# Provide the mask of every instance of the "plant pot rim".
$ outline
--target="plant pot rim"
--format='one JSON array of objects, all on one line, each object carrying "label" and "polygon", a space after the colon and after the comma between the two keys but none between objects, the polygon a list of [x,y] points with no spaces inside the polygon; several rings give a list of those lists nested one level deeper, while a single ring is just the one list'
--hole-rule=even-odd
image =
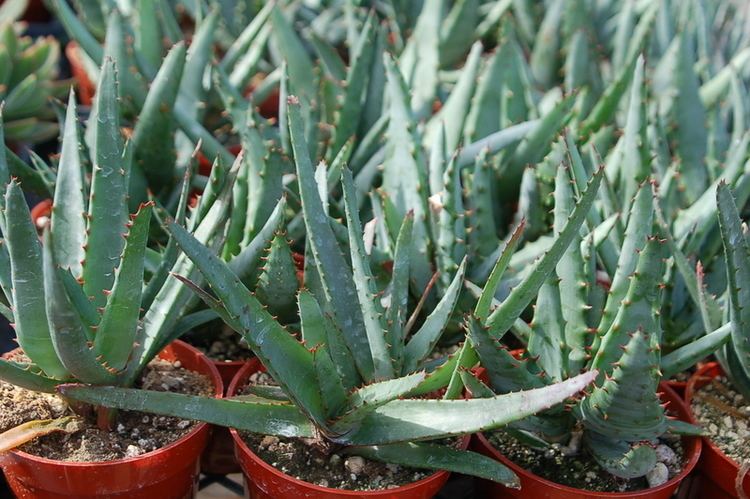
[{"label": "plant pot rim", "polygon": [[[451,473],[444,470],[437,471],[419,480],[395,488],[373,491],[363,491],[324,487],[298,479],[279,470],[266,462],[251,450],[241,437],[238,430],[234,428],[229,428],[230,432],[239,452],[247,454],[264,468],[267,472],[301,487],[305,487],[314,492],[356,497],[377,497],[386,494],[390,496],[410,491],[421,487],[432,481],[446,477]],[[227,397],[232,397],[240,386],[244,377],[259,369],[265,370],[258,358],[254,357],[237,373],[227,391]],[[462,438],[461,447],[465,450],[468,446],[472,435],[467,435]]]},{"label": "plant pot rim", "polygon": [[[482,433],[477,433],[476,437],[491,453],[494,458],[500,461],[518,475],[523,475],[548,487],[570,494],[574,494],[583,492],[600,497],[622,498],[631,497],[646,497],[668,488],[676,486],[693,471],[699,460],[701,453],[702,442],[700,437],[683,436],[681,440],[691,442],[695,451],[690,455],[689,447],[685,445],[687,460],[678,474],[663,484],[655,487],[635,491],[621,492],[599,492],[567,486],[552,481],[530,472],[512,461],[496,449]],[[662,381],[659,386],[659,392],[669,395],[673,399],[668,402],[682,413],[683,417],[690,418],[691,416],[686,405],[672,388]],[[673,405],[673,401],[679,403]]]},{"label": "plant pot rim", "polygon": [[[186,434],[167,445],[140,455],[132,457],[106,461],[83,462],[77,461],[64,461],[46,458],[27,453],[19,450],[9,451],[14,454],[23,459],[49,465],[60,465],[72,468],[102,468],[118,466],[150,458],[161,453],[169,452],[175,447],[179,445],[185,440],[194,436],[208,426],[209,423],[199,422]],[[219,398],[223,397],[223,385],[219,373],[211,361],[205,363],[209,372],[209,376],[214,388],[214,397]],[[180,340],[175,340],[165,348],[176,347],[192,354],[204,355],[199,350]],[[3,355],[3,357],[22,350],[18,348]]]},{"label": "plant pot rim", "polygon": [[[691,404],[694,393],[697,389],[696,384],[708,379],[712,379],[717,376],[706,376],[706,372],[716,369],[720,372],[717,375],[725,375],[723,367],[717,362],[711,362],[703,365],[691,376],[687,383],[685,394],[685,405],[688,411],[689,423],[698,424],[692,410]],[[739,464],[724,453],[713,441],[710,437],[704,436],[702,439],[704,443],[708,445],[712,450],[716,452],[721,459],[739,471]]]}]

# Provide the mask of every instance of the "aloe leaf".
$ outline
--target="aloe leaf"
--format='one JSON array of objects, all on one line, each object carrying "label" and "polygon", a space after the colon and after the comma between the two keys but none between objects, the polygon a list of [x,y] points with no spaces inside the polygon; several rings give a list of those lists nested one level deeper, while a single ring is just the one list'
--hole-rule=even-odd
[{"label": "aloe leaf", "polygon": [[[236,90],[241,92],[245,89],[257,71],[267,44],[272,34],[272,25],[266,24],[261,30],[257,37],[253,39],[248,49],[234,66],[229,76],[229,81]],[[259,100],[259,96],[252,96]]]},{"label": "aloe leaf", "polygon": [[495,396],[495,394],[490,387],[485,384],[469,371],[461,369],[460,374],[463,385],[464,385],[473,398],[486,398]]},{"label": "aloe leaf", "polygon": [[0,454],[10,451],[36,438],[56,432],[73,433],[81,429],[80,420],[75,416],[66,416],[57,419],[37,420],[29,421],[8,430],[0,434]]},{"label": "aloe leaf", "polygon": [[37,169],[31,167],[22,160],[5,144],[4,151],[6,159],[7,169],[11,177],[16,177],[23,183],[25,192],[33,192],[45,198],[49,198],[53,195],[54,189],[54,182]]},{"label": "aloe leaf", "polygon": [[272,11],[276,9],[276,2],[268,2],[263,7],[253,18],[251,21],[234,40],[224,55],[220,62],[220,66],[226,71],[231,71],[233,66],[247,50],[250,44],[257,36],[260,30],[267,22]]},{"label": "aloe leaf", "polygon": [[[583,367],[588,355],[586,349],[591,342],[587,321],[588,297],[588,287],[594,283],[590,283],[585,268],[585,262],[581,253],[582,236],[579,231],[558,262],[556,268],[558,280],[556,293],[559,297],[559,304],[563,325],[563,334],[566,358],[562,363],[567,373],[578,373]],[[575,206],[575,197],[571,188],[569,175],[565,168],[559,167],[555,183],[554,232],[558,234],[562,231]],[[536,312],[543,311],[546,307],[537,303]],[[554,379],[555,373],[547,371]],[[559,344],[552,347],[561,350]]]},{"label": "aloe leaf", "polygon": [[[151,304],[143,315],[143,327],[139,329],[132,358],[137,360],[128,364],[130,382],[134,381],[143,368],[168,344],[174,326],[187,306],[194,297],[173,275],[168,275],[156,294]],[[199,225],[193,230],[194,237],[203,244],[208,243],[225,222],[229,206],[232,185],[236,175],[236,164],[228,174],[223,190]],[[196,279],[200,274],[187,256],[181,254],[170,269],[172,274],[180,273]]]},{"label": "aloe leaf", "polygon": [[388,336],[387,341],[390,346],[391,354],[396,371],[402,372],[405,326],[408,310],[410,260],[412,249],[412,238],[414,219],[413,212],[409,211],[403,221],[397,239],[393,262],[393,270],[390,285],[390,304],[386,312],[385,322],[388,326],[387,332]]},{"label": "aloe leaf", "polygon": [[[425,377],[425,372],[421,371],[398,378],[373,383],[357,389],[350,394],[347,406],[347,410],[357,419],[362,412],[368,412],[374,409],[408,394],[424,381]],[[349,422],[352,418],[348,415],[343,417],[341,421]]]},{"label": "aloe leaf", "polygon": [[119,236],[126,219],[127,211],[126,197],[127,193],[128,164],[123,162],[123,147],[119,123],[120,113],[114,63],[107,59],[102,66],[102,73],[97,90],[97,114],[95,161],[88,211],[88,224],[83,271],[84,289],[97,306],[104,306],[106,297],[103,291],[110,290],[114,279],[114,269],[118,261],[125,241]]},{"label": "aloe leaf", "polygon": [[81,263],[84,259],[84,250],[86,223],[84,216],[86,201],[84,197],[84,171],[81,162],[77,121],[77,115],[75,95],[71,89],[67,107],[60,160],[58,166],[54,200],[51,212],[51,219],[50,223],[52,240],[55,248],[55,260],[63,268],[68,268],[76,276],[81,276]]},{"label": "aloe leaf", "polygon": [[441,20],[443,16],[444,0],[427,0],[423,4],[410,38],[399,59],[399,65],[408,82],[414,82],[414,92],[411,98],[411,107],[418,116],[428,115],[435,97],[439,81],[438,73],[440,52],[439,48]]},{"label": "aloe leaf", "polygon": [[288,67],[290,82],[294,91],[299,93],[308,103],[314,99],[316,93],[314,84],[315,80],[313,66],[305,48],[289,21],[285,17],[277,3],[270,15],[273,39],[277,45],[282,56],[286,60]]},{"label": "aloe leaf", "polygon": [[63,25],[66,31],[84,50],[97,64],[101,63],[103,56],[103,49],[100,43],[77,17],[75,13],[65,0],[52,0],[51,4],[57,15],[57,17]]},{"label": "aloe leaf", "polygon": [[[639,330],[635,332],[623,349],[618,365],[608,379],[599,387],[595,387],[590,395],[584,398],[580,405],[585,427],[590,437],[613,442],[611,446],[619,452],[630,452],[631,448],[637,448],[642,441],[655,439],[667,430],[667,419],[656,390],[659,382],[658,359],[658,339]],[[596,455],[602,450],[597,447],[593,449],[598,462],[602,465],[602,459]],[[614,442],[622,442],[626,445],[615,446]],[[621,470],[618,476],[625,476]]]},{"label": "aloe leaf", "polygon": [[[647,236],[651,233],[654,211],[653,186],[649,183],[644,183],[636,194],[628,218],[629,222],[626,228],[625,238],[622,245],[616,271],[613,277],[609,295],[606,302],[602,318],[598,327],[599,336],[606,334],[612,324],[630,285],[630,277],[636,268],[640,254],[647,242]],[[599,340],[595,338],[593,347],[595,351],[598,347]]]},{"label": "aloe leaf", "polygon": [[475,91],[477,75],[479,70],[483,48],[481,42],[475,42],[466,60],[459,80],[441,109],[428,123],[425,132],[425,143],[432,143],[441,126],[445,126],[445,151],[451,151],[456,150],[463,136],[463,129],[467,114],[466,110],[470,107],[472,97]]},{"label": "aloe leaf", "polygon": [[656,465],[657,459],[655,451],[651,446],[642,444],[632,446],[627,442],[619,441],[597,435],[593,433],[586,433],[586,444],[591,450],[597,462],[606,470],[615,476],[627,479],[642,477]]},{"label": "aloe leaf", "polygon": [[595,349],[596,353],[592,362],[592,367],[601,371],[603,379],[605,373],[611,373],[615,362],[620,358],[623,348],[631,339],[631,335],[638,333],[656,337],[656,342],[660,342],[661,332],[656,304],[660,303],[664,264],[665,243],[655,237],[649,236],[645,245],[638,255],[636,269],[630,274],[627,292],[617,310],[617,314],[601,339],[601,343]]},{"label": "aloe leaf", "polygon": [[243,248],[240,253],[230,260],[229,265],[230,269],[242,279],[246,279],[256,267],[258,262],[267,243],[273,236],[274,232],[281,226],[284,218],[284,211],[286,207],[286,198],[281,198],[277,203],[263,227],[259,230],[250,243]]},{"label": "aloe leaf", "polygon": [[359,427],[351,433],[340,438],[349,445],[371,445],[440,438],[495,429],[554,406],[584,389],[598,375],[596,370],[575,377],[560,383],[542,388],[501,395],[490,398],[463,400],[395,400],[378,408],[366,416]]},{"label": "aloe leaf", "polygon": [[419,468],[450,471],[478,477],[493,481],[515,489],[520,488],[520,482],[517,476],[507,467],[495,460],[474,452],[459,450],[450,446],[422,443],[413,443],[409,443],[364,447],[353,447],[345,449],[347,454],[357,455],[370,459],[387,463]]},{"label": "aloe leaf", "polygon": [[463,283],[466,266],[466,259],[464,259],[445,293],[432,312],[426,319],[421,328],[411,337],[404,350],[404,361],[403,372],[410,372],[416,369],[419,365],[432,351],[446,327],[455,308]]},{"label": "aloe leaf", "polygon": [[110,387],[94,387],[72,384],[58,385],[58,393],[67,398],[86,403],[101,405],[118,409],[141,411],[162,415],[204,421],[209,423],[261,434],[288,437],[312,438],[316,435],[312,424],[298,408],[291,404],[277,403],[253,403],[235,399],[219,399],[164,392],[137,389]]},{"label": "aloe leaf", "polygon": [[153,204],[144,204],[134,216],[127,235],[127,242],[118,268],[116,272],[113,288],[107,300],[95,338],[94,347],[98,355],[102,355],[112,369],[122,369],[128,361],[136,335],[140,314],[144,265],[144,258]]},{"label": "aloe leaf", "polygon": [[474,314],[480,321],[485,321],[490,313],[493,299],[504,274],[519,243],[525,227],[525,220],[521,220],[516,226],[508,239],[504,244],[481,293],[474,310]]},{"label": "aloe leaf", "polygon": [[12,296],[16,317],[15,330],[19,344],[29,358],[51,378],[61,379],[66,377],[68,373],[58,358],[53,345],[47,320],[45,295],[39,291],[44,290],[44,277],[42,251],[36,229],[32,223],[29,210],[19,184],[12,180],[8,185],[5,195],[5,239],[11,264]]},{"label": "aloe leaf", "polygon": [[61,381],[50,378],[41,373],[34,372],[29,365],[21,364],[8,360],[0,358],[0,379],[6,382],[16,386],[37,392],[50,393],[54,393],[57,386]]},{"label": "aloe leaf", "polygon": [[750,327],[750,310],[747,306],[750,301],[750,248],[741,224],[741,219],[730,188],[726,184],[720,183],[717,189],[717,202],[719,209],[719,219],[725,254],[727,272],[728,292],[730,308],[730,322],[732,329],[732,345],[736,356],[746,376],[750,376],[750,335],[748,331]]},{"label": "aloe leaf", "polygon": [[333,158],[341,149],[349,138],[356,133],[358,126],[368,80],[374,54],[374,37],[376,33],[376,21],[374,13],[370,13],[362,28],[362,32],[351,54],[351,63],[346,76],[344,97],[336,119],[334,141],[329,151],[329,157]]},{"label": "aloe leaf", "polygon": [[172,117],[171,110],[175,105],[185,64],[186,49],[184,43],[179,43],[170,49],[150,87],[134,130],[132,139],[136,163],[145,174],[151,188],[159,190],[170,185],[173,180],[176,156],[174,139],[175,123]]},{"label": "aloe leaf", "polygon": [[[169,275],[169,271],[178,258],[179,250],[175,242],[170,238],[161,254],[161,261],[158,267],[152,274],[143,291],[141,299],[141,307],[145,310],[149,309],[159,291],[166,281]],[[176,219],[177,223],[185,223],[187,205],[190,194],[190,181],[192,177],[192,167],[186,169],[182,182],[180,195],[176,211]],[[199,202],[198,208],[194,213],[194,217],[190,219],[191,224],[201,216],[200,211],[209,202],[205,200],[206,194],[204,193]],[[207,190],[212,190],[213,183],[221,173],[216,173],[223,170],[223,169],[215,164],[212,171]],[[211,203],[216,199],[212,199]]]},{"label": "aloe leaf", "polygon": [[317,422],[323,424],[325,420],[320,391],[316,383],[310,382],[317,377],[314,367],[312,354],[278,323],[272,317],[224,263],[183,228],[175,224],[170,224],[169,229],[176,241],[204,276],[226,309],[234,324],[241,326],[241,333],[250,347],[261,360],[275,380],[281,385],[298,405]]},{"label": "aloe leaf", "polygon": [[449,67],[461,60],[475,39],[474,31],[470,27],[476,25],[480,20],[479,4],[478,0],[461,0],[454,3],[448,14],[445,18],[441,27],[440,34],[439,54],[441,67]]},{"label": "aloe leaf", "polygon": [[303,290],[298,294],[298,305],[303,339],[306,345],[313,349],[313,359],[324,402],[327,408],[327,415],[332,416],[337,414],[346,403],[348,395],[338,370],[329,353],[328,340],[329,334],[327,330],[328,324],[317,302],[311,293]]},{"label": "aloe leaf", "polygon": [[267,252],[261,272],[256,285],[256,293],[261,302],[268,306],[269,312],[281,318],[282,322],[292,321],[296,315],[296,304],[295,297],[299,284],[296,273],[296,269],[289,243],[285,238],[285,233],[277,232],[273,237]]},{"label": "aloe leaf", "polygon": [[662,377],[667,379],[683,371],[688,369],[720,348],[731,339],[732,324],[728,323],[698,339],[683,346],[665,355],[661,359],[661,367]]},{"label": "aloe leaf", "polygon": [[112,384],[116,379],[114,374],[97,358],[97,354],[89,345],[87,332],[78,314],[69,299],[59,274],[64,271],[59,269],[53,260],[53,245],[50,234],[46,231],[43,257],[44,263],[44,290],[46,298],[46,314],[49,325],[51,339],[58,357],[67,370],[77,379],[84,382],[94,384]]},{"label": "aloe leaf", "polygon": [[364,247],[353,179],[349,170],[345,168],[342,175],[342,182],[352,265],[354,281],[367,335],[374,368],[374,375],[376,379],[385,379],[392,378],[394,374],[393,366],[389,350],[386,341],[385,325],[382,319],[383,311],[377,296],[379,291],[371,271],[369,259]]},{"label": "aloe leaf", "polygon": [[535,80],[545,88],[551,87],[555,81],[559,64],[559,52],[561,41],[560,30],[566,2],[562,0],[554,0],[546,11],[534,41],[530,62]]},{"label": "aloe leaf", "polygon": [[[199,24],[190,44],[183,70],[177,99],[186,103],[199,103],[205,101],[207,92],[204,82],[204,78],[213,56],[213,45],[219,20],[219,11],[213,8],[210,13]],[[195,106],[194,115],[198,119],[202,113],[200,106]],[[226,53],[222,62],[227,58]]]},{"label": "aloe leaf", "polygon": [[628,106],[625,129],[622,141],[622,159],[621,180],[625,186],[622,201],[625,206],[636,193],[639,185],[647,179],[651,171],[650,164],[650,154],[646,146],[647,142],[646,129],[647,125],[643,83],[644,79],[644,61],[641,55],[636,61]]},{"label": "aloe leaf", "polygon": [[731,75],[741,71],[750,60],[750,47],[746,47],[734,55],[727,65],[722,68],[718,73],[700,87],[700,98],[704,106],[707,108],[713,107],[726,93],[731,81]]},{"label": "aloe leaf", "polygon": [[315,263],[326,297],[335,315],[336,322],[344,333],[347,344],[354,357],[357,368],[365,380],[372,380],[374,372],[373,357],[370,350],[369,336],[365,328],[357,292],[345,259],[333,233],[328,217],[325,213],[319,196],[309,155],[301,120],[299,103],[290,97],[289,114],[289,123],[302,204],[302,208],[308,239]]},{"label": "aloe leaf", "polygon": [[[454,364],[452,370],[443,398],[447,400],[456,399],[461,397],[464,387],[462,374],[464,370],[473,368],[479,360],[478,354],[473,347],[470,341],[466,340],[461,346],[457,354],[452,358],[450,358],[441,366],[437,369],[445,369],[446,365]],[[457,360],[453,361],[454,357]]]},{"label": "aloe leaf", "polygon": [[677,152],[681,160],[680,171],[688,202],[694,202],[705,190],[707,178],[706,168],[704,163],[707,149],[706,113],[699,95],[698,79],[693,70],[694,58],[690,42],[684,32],[680,37],[680,47],[675,77],[675,83],[678,89],[674,104],[676,130]]},{"label": "aloe leaf", "polygon": [[554,268],[569,244],[576,237],[597,194],[604,172],[603,168],[599,168],[589,181],[588,185],[570,216],[563,230],[559,232],[552,245],[543,256],[534,263],[532,269],[525,279],[513,289],[510,295],[488,317],[486,323],[490,328],[494,337],[499,338],[509,329],[535,296],[538,290]]}]

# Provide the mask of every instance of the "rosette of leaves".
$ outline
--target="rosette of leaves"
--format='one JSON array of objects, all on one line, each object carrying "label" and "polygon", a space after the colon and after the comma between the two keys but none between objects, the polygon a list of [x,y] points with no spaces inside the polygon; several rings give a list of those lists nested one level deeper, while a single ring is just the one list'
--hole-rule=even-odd
[{"label": "rosette of leaves", "polygon": [[[561,408],[539,414],[512,426],[511,434],[532,446],[544,446],[546,442],[568,442],[572,431],[583,431],[583,444],[600,465],[615,476],[629,478],[645,476],[657,463],[652,443],[665,433],[696,434],[697,429],[669,417],[659,399],[657,389],[661,378],[682,371],[730,340],[730,327],[726,325],[663,356],[661,352],[660,296],[664,287],[667,245],[655,221],[655,194],[651,183],[645,182],[637,189],[629,214],[615,272],[606,295],[602,296],[597,279],[597,245],[601,238],[601,227],[572,234],[572,241],[555,265],[545,265],[546,255],[556,250],[554,243],[522,280],[499,302],[494,300],[495,292],[523,226],[519,227],[498,260],[468,324],[470,342],[464,348],[464,355],[476,354],[487,371],[490,388],[464,372],[459,374],[475,396],[546,386],[590,369],[599,371],[594,386],[569,412]],[[580,164],[563,163],[558,167],[554,195],[554,234],[560,234],[571,215],[580,174],[586,175]],[[509,330],[527,347],[523,358],[516,358],[499,342]],[[518,321],[517,315],[534,300],[534,312],[529,324]],[[530,293],[531,282],[539,286],[538,296]]]},{"label": "rosette of leaves", "polygon": [[16,144],[22,143],[35,144],[54,138],[58,130],[54,111],[49,101],[53,98],[64,96],[67,89],[67,82],[58,80],[58,71],[60,60],[60,45],[52,36],[35,38],[23,35],[27,25],[17,21],[26,9],[27,1],[12,0],[4,3],[0,10],[0,98],[4,102],[3,109],[6,139]]},{"label": "rosette of leaves", "polygon": [[[144,368],[183,328],[181,310],[190,293],[173,277],[167,275],[170,269],[190,275],[193,265],[185,258],[175,258],[163,272],[150,268],[148,238],[153,213],[162,211],[153,202],[142,204],[135,213],[129,215],[127,199],[129,178],[133,167],[133,142],[124,140],[120,126],[115,65],[108,59],[102,68],[102,75],[97,92],[97,119],[92,123],[95,149],[85,150],[77,119],[76,102],[72,92],[68,105],[50,219],[41,241],[32,220],[18,178],[11,177],[6,156],[0,152],[0,181],[5,186],[0,223],[3,235],[0,251],[0,280],[4,301],[1,311],[14,326],[23,355],[19,360],[0,360],[0,379],[30,390],[54,393],[57,385],[78,381],[94,385],[132,386]],[[226,219],[235,167],[224,186],[212,197],[204,197],[188,222],[198,240],[208,244],[218,234]],[[87,407],[95,407],[100,427],[110,428],[116,414],[93,401],[89,406],[76,408],[84,415]],[[63,422],[54,421],[48,424],[32,424],[21,440],[13,439],[10,444],[17,445]],[[177,218],[185,222],[189,182],[188,178],[184,183]]]},{"label": "rosette of leaves", "polygon": [[[470,433],[486,428],[495,428],[554,405],[579,392],[597,375],[594,371],[542,389],[471,400],[424,398],[447,386],[456,367],[453,362],[428,372],[423,367],[453,312],[463,280],[464,264],[454,276],[450,288],[416,331],[409,330],[407,315],[408,279],[415,233],[413,213],[406,216],[399,231],[393,273],[383,297],[373,273],[362,230],[352,173],[344,168],[341,179],[346,223],[344,244],[336,237],[333,219],[327,214],[320,186],[315,177],[306,142],[299,101],[290,96],[290,130],[311,262],[315,276],[298,295],[298,309],[301,321],[301,339],[277,322],[225,263],[177,224],[169,225],[175,239],[204,275],[215,296],[184,279],[219,315],[242,335],[280,387],[272,395],[265,387],[255,387],[255,396],[216,400],[118,388],[69,385],[59,388],[66,396],[80,401],[105,399],[108,406],[138,408],[162,414],[178,414],[257,433],[314,439],[321,448],[415,467],[458,471],[517,486],[517,478],[501,464],[476,454],[425,442]],[[548,257],[548,262],[559,256],[572,234],[578,231],[594,198],[595,185],[578,205],[555,254]]]}]

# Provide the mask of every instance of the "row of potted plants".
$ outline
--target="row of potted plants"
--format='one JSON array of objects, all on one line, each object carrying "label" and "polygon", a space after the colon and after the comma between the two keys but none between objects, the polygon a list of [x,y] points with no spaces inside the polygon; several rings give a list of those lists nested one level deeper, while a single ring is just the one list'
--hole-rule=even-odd
[{"label": "row of potted plants", "polygon": [[[746,324],[750,254],[742,217],[749,195],[747,123],[748,9],[729,1],[659,2],[522,1],[326,2],[160,2],[76,3],[54,0],[48,4],[77,45],[68,45],[82,100],[92,99],[84,120],[75,93],[29,118],[60,135],[60,154],[45,159],[18,146],[32,140],[6,121],[0,161],[2,314],[14,324],[20,348],[0,361],[0,399],[11,415],[0,423],[0,466],[19,497],[192,496],[200,455],[209,440],[209,424],[230,428],[235,452],[252,497],[433,496],[453,471],[479,477],[491,496],[552,497],[671,496],[699,464],[706,489],[740,497],[749,490],[744,451],[750,395],[750,330]],[[6,109],[30,85],[55,89],[56,41],[43,48],[12,35],[21,29],[7,23],[5,40],[23,62],[7,66]],[[210,361],[181,337],[212,353],[247,352],[241,362]],[[204,471],[231,470],[215,453],[203,458]],[[30,213],[24,190],[51,199]]]}]

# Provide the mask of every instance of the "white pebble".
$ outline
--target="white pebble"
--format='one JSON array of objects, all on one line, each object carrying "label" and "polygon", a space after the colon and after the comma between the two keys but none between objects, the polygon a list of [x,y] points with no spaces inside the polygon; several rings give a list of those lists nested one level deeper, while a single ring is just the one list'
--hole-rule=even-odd
[{"label": "white pebble", "polygon": [[673,464],[677,461],[677,457],[675,452],[668,446],[663,444],[656,446],[655,451],[658,462],[668,464]]},{"label": "white pebble", "polygon": [[353,475],[357,475],[361,474],[365,467],[365,461],[362,457],[358,456],[352,456],[347,459],[344,463],[345,468]]},{"label": "white pebble", "polygon": [[669,478],[669,471],[667,467],[664,463],[659,462],[647,473],[646,478],[650,488],[656,487],[663,484],[667,482]]}]

